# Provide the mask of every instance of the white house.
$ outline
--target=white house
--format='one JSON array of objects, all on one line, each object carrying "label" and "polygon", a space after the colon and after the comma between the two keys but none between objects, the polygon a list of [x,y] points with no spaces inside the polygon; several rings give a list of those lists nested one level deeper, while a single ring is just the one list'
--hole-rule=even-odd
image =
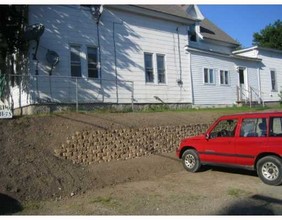
[{"label": "white house", "polygon": [[[239,44],[233,39],[211,22],[205,18],[196,5],[106,5],[101,7],[74,5],[29,5],[29,25],[43,24],[45,28],[37,46],[36,41],[30,41],[29,58],[29,74],[23,78],[25,83],[16,84],[11,89],[11,102],[14,109],[31,106],[47,106],[78,103],[91,104],[96,103],[122,105],[120,104],[139,105],[164,103],[170,105],[195,106],[225,106],[234,104],[241,101],[277,101],[277,94],[282,75],[278,66],[281,61],[281,51],[272,50],[254,47],[244,50],[235,51]],[[50,61],[50,53],[52,58],[60,58],[53,67]],[[272,96],[269,96],[271,86],[277,90],[271,92]],[[262,83],[269,81],[269,86]]]},{"label": "white house", "polygon": [[276,102],[280,100],[280,97],[278,95],[282,89],[282,68],[281,70],[282,62],[282,51],[273,49],[256,46],[252,47],[232,52],[234,54],[246,57],[262,59],[259,65],[259,72],[258,77],[259,85],[259,89],[262,100],[266,102],[276,101]]}]

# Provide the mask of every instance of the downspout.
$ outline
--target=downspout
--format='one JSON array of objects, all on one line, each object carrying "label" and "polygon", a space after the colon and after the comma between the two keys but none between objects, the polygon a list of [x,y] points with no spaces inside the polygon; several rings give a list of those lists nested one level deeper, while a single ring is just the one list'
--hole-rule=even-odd
[{"label": "downspout", "polygon": [[182,66],[181,59],[180,44],[179,29],[179,27],[176,28],[178,40],[178,48],[179,62],[179,68],[180,72],[179,74],[180,78],[178,82],[178,83],[181,87],[183,85],[182,76]]},{"label": "downspout", "polygon": [[99,68],[100,78],[100,82],[102,94],[102,102],[104,102],[104,93],[103,86],[102,77],[101,58],[101,51],[100,38],[99,23],[99,18],[96,23],[97,25],[97,39],[98,43],[99,59]]},{"label": "downspout", "polygon": [[190,83],[191,91],[191,95],[192,107],[194,104],[194,93],[193,82],[192,67],[192,57],[190,51],[189,54],[189,63],[190,77]]},{"label": "downspout", "polygon": [[117,104],[119,103],[118,90],[118,80],[117,65],[117,60],[116,49],[115,34],[115,25],[118,24],[122,25],[124,23],[120,22],[122,23],[113,22],[113,40],[114,52],[114,56],[115,72],[115,78],[116,88],[116,92]]},{"label": "downspout", "polygon": [[259,96],[261,102],[262,102],[264,108],[264,102],[262,98],[261,86],[261,82],[260,69],[261,69],[259,65],[258,69],[257,74],[258,72],[258,82]]}]

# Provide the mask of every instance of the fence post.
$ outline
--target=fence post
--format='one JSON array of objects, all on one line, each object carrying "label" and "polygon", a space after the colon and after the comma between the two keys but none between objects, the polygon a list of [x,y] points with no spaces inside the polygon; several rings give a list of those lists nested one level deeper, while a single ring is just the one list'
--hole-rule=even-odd
[{"label": "fence post", "polygon": [[252,108],[252,87],[250,87],[250,108]]},{"label": "fence post", "polygon": [[131,98],[131,106],[133,112],[134,110],[134,83],[132,80],[132,85]]},{"label": "fence post", "polygon": [[76,76],[76,112],[78,112],[78,81]]}]

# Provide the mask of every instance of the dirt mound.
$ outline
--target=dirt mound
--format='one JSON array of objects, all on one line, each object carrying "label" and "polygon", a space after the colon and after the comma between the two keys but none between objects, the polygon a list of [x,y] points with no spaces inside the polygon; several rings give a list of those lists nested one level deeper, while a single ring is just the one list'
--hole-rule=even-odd
[{"label": "dirt mound", "polygon": [[[83,192],[94,187],[102,187],[131,179],[148,178],[144,172],[143,176],[136,172],[138,168],[134,159],[131,165],[134,168],[125,171],[122,167],[117,171],[118,164],[112,165],[112,163],[89,166],[74,164],[70,161],[59,158],[54,155],[54,150],[62,145],[68,137],[76,134],[76,132],[92,131],[96,130],[107,131],[114,129],[127,128],[127,129],[160,126],[171,126],[186,125],[192,123],[210,123],[214,118],[218,117],[219,113],[208,114],[204,113],[167,112],[163,113],[145,113],[109,114],[94,113],[92,114],[78,114],[74,113],[45,116],[32,116],[0,121],[0,193],[9,195],[21,201],[26,200],[40,200],[48,198],[58,199],[62,196],[69,196],[74,194]],[[163,173],[171,169],[164,166]],[[103,175],[103,171],[107,172],[107,176]],[[147,175],[151,175],[149,171]]]}]

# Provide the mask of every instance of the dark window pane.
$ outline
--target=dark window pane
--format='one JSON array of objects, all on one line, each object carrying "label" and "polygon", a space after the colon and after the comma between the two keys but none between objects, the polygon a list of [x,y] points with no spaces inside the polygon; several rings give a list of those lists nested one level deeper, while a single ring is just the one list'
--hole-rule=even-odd
[{"label": "dark window pane", "polygon": [[75,62],[80,62],[80,47],[78,46],[71,46],[71,61],[73,62],[77,61]]},{"label": "dark window pane", "polygon": [[240,84],[244,84],[244,70],[241,70],[240,68],[239,72],[239,76]]},{"label": "dark window pane", "polygon": [[144,54],[145,64],[145,78],[146,82],[154,82],[153,69],[152,54]]},{"label": "dark window pane", "polygon": [[224,78],[223,71],[220,71],[220,84],[224,84]]},{"label": "dark window pane", "polygon": [[205,83],[209,83],[208,76],[208,69],[205,68],[204,71],[204,81]]},{"label": "dark window pane", "polygon": [[158,77],[158,83],[165,83],[165,57],[162,55],[157,55],[157,61]]},{"label": "dark window pane", "polygon": [[97,65],[97,48],[89,47],[87,48],[88,70],[88,77],[97,78],[99,78],[98,70]]},{"label": "dark window pane", "polygon": [[72,65],[71,68],[71,76],[77,77],[81,77],[81,69],[80,65],[78,66],[76,66]]},{"label": "dark window pane", "polygon": [[80,51],[80,47],[78,46],[72,46],[70,47],[71,57],[71,76],[77,77],[81,77],[81,64]]},{"label": "dark window pane", "polygon": [[225,84],[228,85],[229,83],[229,76],[228,71],[225,71]]},{"label": "dark window pane", "polygon": [[276,85],[276,76],[275,71],[271,71],[271,80],[272,90],[275,91],[277,90]]},{"label": "dark window pane", "polygon": [[96,69],[88,69],[88,77],[97,78],[98,78],[98,70]]},{"label": "dark window pane", "polygon": [[210,84],[214,83],[214,80],[213,69],[209,69],[210,78],[210,82],[208,83],[212,83]]}]

